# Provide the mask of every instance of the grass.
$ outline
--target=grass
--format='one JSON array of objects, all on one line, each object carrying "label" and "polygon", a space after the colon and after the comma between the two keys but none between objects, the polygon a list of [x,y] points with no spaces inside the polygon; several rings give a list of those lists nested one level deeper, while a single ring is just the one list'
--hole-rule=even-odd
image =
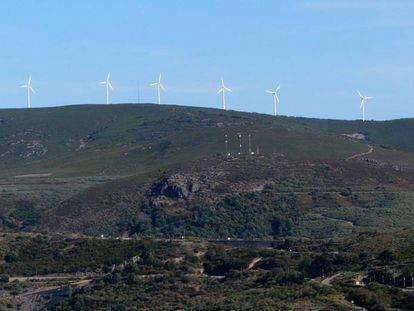
[{"label": "grass", "polygon": [[[10,109],[0,110],[1,125],[0,144],[0,152],[2,159],[0,166],[0,175],[4,177],[32,173],[48,173],[64,177],[102,175],[123,175],[165,167],[169,165],[224,152],[224,135],[229,134],[229,150],[234,153],[238,151],[238,142],[237,133],[243,133],[244,152],[247,152],[247,135],[252,134],[252,149],[259,147],[262,153],[282,153],[288,156],[297,158],[342,159],[352,154],[366,151],[367,147],[364,143],[351,141],[339,135],[359,130],[359,121],[336,121],[281,117],[204,108],[170,106],[121,104],[108,106],[88,105],[33,109]],[[387,161],[387,156],[395,158],[405,151],[404,163],[414,163],[414,159],[405,137],[411,135],[400,135],[411,130],[412,122],[406,121],[402,126],[398,120],[390,122],[370,122],[366,124],[369,140],[373,143],[391,145],[394,150],[382,149],[382,158]],[[47,150],[45,154],[30,154],[36,144],[41,146],[40,150]],[[81,139],[85,145],[82,149]]]}]

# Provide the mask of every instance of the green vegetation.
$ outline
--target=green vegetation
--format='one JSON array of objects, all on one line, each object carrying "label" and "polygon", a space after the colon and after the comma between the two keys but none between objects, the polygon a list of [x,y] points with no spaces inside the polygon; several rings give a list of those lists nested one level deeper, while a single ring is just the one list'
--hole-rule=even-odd
[{"label": "green vegetation", "polygon": [[[34,303],[46,310],[125,310],[148,309],[229,310],[239,309],[282,310],[352,310],[354,305],[372,310],[414,310],[414,302],[412,289],[414,273],[414,211],[412,207],[414,178],[412,171],[414,163],[414,121],[410,119],[381,122],[340,121],[282,117],[190,107],[127,104],[102,107],[92,105],[24,110],[0,110],[0,232],[0,308],[14,309]],[[259,154],[247,152],[247,134],[252,136],[251,151],[261,150]],[[224,135],[228,135],[230,156],[225,155]],[[243,151],[239,154],[238,133],[242,134]],[[367,152],[372,147],[372,152],[345,160],[350,156]],[[260,243],[270,247],[262,249]]]},{"label": "green vegetation", "polygon": [[84,105],[36,109],[29,111],[24,109],[0,110],[1,125],[0,152],[2,159],[0,166],[0,175],[7,177],[24,174],[49,173],[58,176],[122,175],[152,170],[173,164],[224,152],[224,133],[229,135],[229,150],[235,153],[238,149],[237,132],[244,133],[246,138],[248,133],[252,135],[254,151],[256,146],[260,147],[261,152],[268,153],[278,152],[296,158],[342,159],[352,154],[365,151],[367,147],[361,142],[354,142],[341,135],[367,131],[369,140],[378,145],[390,145],[394,150],[383,148],[383,157],[404,158],[407,163],[414,163],[414,157],[402,154],[413,151],[409,147],[409,135],[401,135],[413,130],[413,120],[369,123],[363,129],[360,121],[336,121],[296,118],[276,117],[231,111],[225,112],[213,109],[173,106],[141,105],[113,105],[106,107],[95,105]]},{"label": "green vegetation", "polygon": [[[321,240],[297,238],[280,239],[275,248],[237,247],[230,245],[218,245],[201,240],[180,240],[172,241],[136,239],[129,240],[113,239],[66,238],[62,236],[49,236],[5,235],[2,239],[2,253],[5,263],[1,265],[0,291],[3,295],[0,301],[9,301],[12,309],[14,305],[13,295],[23,294],[29,297],[34,283],[24,281],[8,283],[9,276],[34,275],[43,269],[43,273],[56,273],[76,279],[84,275],[91,277],[92,281],[85,286],[70,285],[67,281],[61,281],[56,290],[42,294],[48,310],[106,310],[109,306],[121,310],[149,308],[158,310],[177,308],[217,310],[231,310],[239,307],[270,310],[279,308],[294,310],[301,306],[318,309],[352,310],[352,300],[356,305],[373,310],[411,310],[414,305],[413,295],[400,289],[410,287],[412,283],[402,284],[396,267],[402,267],[413,260],[412,255],[414,232],[410,230],[397,231],[392,239],[386,234],[362,234],[357,240],[351,239]],[[383,283],[379,271],[394,271],[397,280],[396,284]],[[360,275],[365,286],[354,285]],[[58,281],[44,281],[46,286],[53,286]],[[372,271],[378,271],[374,281]],[[332,276],[331,284],[325,281]]]},{"label": "green vegetation", "polygon": [[62,273],[76,273],[80,272],[85,273],[103,273],[108,271],[114,266],[121,265],[135,257],[142,258],[144,262],[148,263],[148,267],[143,267],[141,262],[140,272],[150,272],[153,270],[152,265],[157,265],[157,261],[171,256],[170,250],[174,248],[174,243],[165,242],[153,242],[149,240],[129,240],[125,241],[114,239],[97,239],[63,238],[59,236],[55,236],[37,235],[33,237],[29,236],[18,236],[15,238],[7,235],[3,241],[0,251],[0,257],[5,261],[0,266],[0,275],[17,276],[27,276]]}]

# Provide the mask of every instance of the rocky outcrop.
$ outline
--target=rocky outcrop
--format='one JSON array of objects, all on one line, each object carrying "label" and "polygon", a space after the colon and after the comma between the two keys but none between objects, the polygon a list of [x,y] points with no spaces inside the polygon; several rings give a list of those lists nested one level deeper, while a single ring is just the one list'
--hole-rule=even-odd
[{"label": "rocky outcrop", "polygon": [[1,139],[0,142],[0,157],[12,156],[17,157],[15,156],[25,159],[29,159],[44,156],[48,152],[48,148],[46,146],[44,142],[44,135],[41,130],[32,128],[27,129],[23,129]]},{"label": "rocky outcrop", "polygon": [[156,181],[152,186],[150,191],[151,196],[164,196],[168,198],[179,198],[188,199],[191,195],[200,191],[202,186],[199,179],[195,177],[183,175],[178,173],[168,176],[163,176]]}]

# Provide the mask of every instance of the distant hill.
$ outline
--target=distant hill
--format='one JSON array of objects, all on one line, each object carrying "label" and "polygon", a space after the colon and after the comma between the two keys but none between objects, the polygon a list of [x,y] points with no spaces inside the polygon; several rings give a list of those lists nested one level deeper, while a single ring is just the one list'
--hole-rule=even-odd
[{"label": "distant hill", "polygon": [[228,134],[229,152],[236,154],[239,150],[238,132],[242,134],[242,153],[248,152],[248,135],[251,134],[251,149],[264,154],[281,153],[292,158],[327,159],[343,159],[353,154],[367,150],[366,142],[349,139],[341,134],[363,133],[369,143],[376,145],[374,156],[381,160],[409,164],[414,163],[414,134],[414,119],[379,122],[343,121],[282,117],[205,108],[145,104],[139,105],[129,104],[107,105],[86,105],[31,109],[12,109],[0,110],[0,176],[7,177],[31,174],[50,174],[55,177],[130,175],[225,152],[224,135]]},{"label": "distant hill", "polygon": [[[0,230],[50,230],[91,234],[171,236],[190,235],[208,237],[268,238],[288,235],[314,237],[329,237],[356,234],[363,231],[386,231],[414,226],[414,216],[411,210],[414,161],[414,120],[408,119],[380,122],[373,122],[309,119],[180,106],[119,104],[115,105],[88,105],[33,109],[0,110],[0,178],[2,193],[0,200]],[[228,142],[227,151],[225,143],[226,134]]]}]

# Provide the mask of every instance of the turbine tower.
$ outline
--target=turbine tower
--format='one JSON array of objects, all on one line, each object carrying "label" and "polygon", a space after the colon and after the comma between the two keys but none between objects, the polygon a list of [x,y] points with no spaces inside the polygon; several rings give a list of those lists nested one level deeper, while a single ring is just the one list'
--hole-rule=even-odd
[{"label": "turbine tower", "polygon": [[357,90],[357,93],[360,98],[361,102],[360,107],[361,110],[362,108],[362,121],[365,122],[365,101],[368,100],[373,99],[373,97],[369,97],[363,96],[359,90]]},{"label": "turbine tower", "polygon": [[274,116],[277,116],[277,104],[279,104],[280,103],[278,95],[278,92],[280,88],[280,84],[274,91],[266,91],[267,93],[272,94],[273,98],[273,105]]},{"label": "turbine tower", "polygon": [[27,84],[21,86],[21,88],[27,88],[27,108],[31,108],[31,92],[34,93],[36,93],[32,87],[31,80],[32,80],[30,75],[27,82]]},{"label": "turbine tower", "polygon": [[161,81],[162,76],[160,72],[158,79],[158,81],[151,84],[151,86],[156,86],[157,88],[157,99],[158,99],[157,103],[160,104],[161,104],[161,91],[162,89],[165,93],[165,89],[161,82]]},{"label": "turbine tower", "polygon": [[104,81],[103,81],[99,83],[106,86],[106,103],[108,106],[109,102],[109,87],[112,91],[113,89],[111,82],[111,73],[109,72],[107,76],[107,79]]},{"label": "turbine tower", "polygon": [[222,93],[222,109],[225,110],[226,110],[226,103],[225,92],[227,91],[231,92],[233,91],[229,88],[225,86],[223,78],[221,78],[221,87],[217,93],[218,94]]}]

